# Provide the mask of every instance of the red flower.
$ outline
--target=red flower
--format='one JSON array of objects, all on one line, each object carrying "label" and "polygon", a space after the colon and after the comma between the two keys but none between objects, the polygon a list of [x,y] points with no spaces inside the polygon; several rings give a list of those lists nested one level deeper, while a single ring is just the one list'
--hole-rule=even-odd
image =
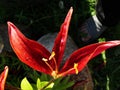
[{"label": "red flower", "polygon": [[89,45],[77,50],[68,58],[66,62],[62,68],[60,68],[60,64],[62,61],[62,59],[64,52],[65,49],[68,32],[68,30],[72,14],[73,10],[71,7],[66,17],[64,22],[61,26],[60,32],[58,34],[54,43],[54,45],[52,51],[53,52],[50,52],[43,46],[37,42],[29,39],[25,37],[13,23],[9,22],[8,23],[8,27],[10,43],[14,51],[20,60],[24,63],[36,70],[50,75],[56,78],[70,74],[78,73],[79,72],[85,67],[89,60],[90,60],[99,54],[103,51],[109,48],[116,46],[120,44],[120,42],[119,40],[106,42],[93,44]]},{"label": "red flower", "polygon": [[0,90],[4,90],[4,88],[6,80],[8,73],[8,66],[7,66],[3,69],[5,70],[1,73],[0,78]]}]

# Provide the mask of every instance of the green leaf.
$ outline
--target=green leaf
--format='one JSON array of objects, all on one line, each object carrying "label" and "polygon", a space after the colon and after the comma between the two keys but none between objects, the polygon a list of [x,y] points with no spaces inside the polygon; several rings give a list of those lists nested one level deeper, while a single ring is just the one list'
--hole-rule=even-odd
[{"label": "green leaf", "polygon": [[26,77],[21,81],[21,89],[24,90],[33,90],[33,88],[31,84],[29,82]]},{"label": "green leaf", "polygon": [[40,81],[49,81],[50,79],[50,78],[47,74],[41,73],[40,79],[42,80]]},{"label": "green leaf", "polygon": [[39,78],[37,80],[37,87],[38,89],[41,88],[41,83],[40,85],[41,82]]},{"label": "green leaf", "polygon": [[53,90],[59,90],[57,89],[61,90],[65,90],[69,88],[74,85],[74,82],[72,81],[70,81],[70,77],[68,76],[69,77],[59,78],[56,80],[55,79],[54,85],[52,89]]},{"label": "green leaf", "polygon": [[70,79],[70,77],[68,76],[64,78],[62,82],[64,84],[66,84],[67,82],[67,85]]},{"label": "green leaf", "polygon": [[[40,81],[39,77],[37,80],[37,86],[38,90],[41,89],[49,83],[48,81]],[[46,87],[45,90],[49,88],[52,88],[54,85],[54,83],[52,83]]]},{"label": "green leaf", "polygon": [[59,77],[61,78],[58,78],[54,81],[55,85],[59,84],[60,82],[63,78],[64,77]]}]

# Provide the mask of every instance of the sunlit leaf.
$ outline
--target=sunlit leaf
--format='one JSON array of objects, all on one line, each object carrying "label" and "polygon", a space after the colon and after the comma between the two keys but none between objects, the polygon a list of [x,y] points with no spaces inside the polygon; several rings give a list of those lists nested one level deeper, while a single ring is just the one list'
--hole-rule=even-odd
[{"label": "sunlit leaf", "polygon": [[[39,77],[37,80],[37,86],[38,90],[39,90],[46,86],[49,82],[50,81],[40,81]],[[54,86],[54,83],[52,83],[48,85],[45,89],[46,90],[46,89],[51,88]]]},{"label": "sunlit leaf", "polygon": [[31,84],[29,82],[26,77],[21,81],[21,89],[24,90],[33,90],[33,88]]}]

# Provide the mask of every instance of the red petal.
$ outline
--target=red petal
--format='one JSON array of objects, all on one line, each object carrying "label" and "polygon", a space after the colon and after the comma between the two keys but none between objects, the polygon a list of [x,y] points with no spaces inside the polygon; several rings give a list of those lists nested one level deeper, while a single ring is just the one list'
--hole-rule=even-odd
[{"label": "red petal", "polygon": [[10,43],[14,51],[18,57],[21,61],[34,69],[38,71],[43,72],[47,74],[50,74],[51,72],[50,68],[48,67],[42,59],[43,58],[49,58],[50,54],[50,53],[47,49],[37,42],[29,39],[25,37],[13,23],[9,22],[8,23],[8,31],[9,35]]},{"label": "red petal", "polygon": [[90,60],[101,53],[103,51],[107,49],[111,48],[115,46],[120,45],[120,41],[118,40],[114,40],[116,41],[111,41],[99,43],[89,45],[75,51],[70,57],[65,64],[60,73],[63,73],[63,75],[70,74],[76,73],[75,72],[74,68],[72,71],[66,72],[67,71],[72,68],[73,68],[75,63],[79,64],[78,65],[78,68],[77,68],[79,72],[86,66],[89,61]]},{"label": "red petal", "polygon": [[55,40],[54,46],[52,51],[56,52],[55,53],[55,57],[57,62],[58,68],[59,66],[63,56],[66,44],[67,34],[68,36],[68,30],[71,18],[73,10],[73,8],[71,7],[64,21],[64,22],[61,26],[60,32],[58,34]]},{"label": "red petal", "polygon": [[8,73],[8,66],[7,66],[3,69],[5,70],[1,73],[0,78],[0,90],[4,90],[6,80]]}]

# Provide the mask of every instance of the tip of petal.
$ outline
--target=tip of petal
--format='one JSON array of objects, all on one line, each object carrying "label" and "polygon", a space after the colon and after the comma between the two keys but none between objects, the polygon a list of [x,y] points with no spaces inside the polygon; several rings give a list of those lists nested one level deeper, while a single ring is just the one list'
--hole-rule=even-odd
[{"label": "tip of petal", "polygon": [[0,90],[4,90],[5,83],[8,73],[8,68],[9,70],[8,66],[5,66],[4,70],[0,75]]},{"label": "tip of petal", "polygon": [[13,24],[13,23],[9,21],[7,21],[8,26],[14,25]]},{"label": "tip of petal", "polygon": [[6,70],[8,73],[8,68],[9,70],[8,66],[5,66],[4,70],[5,68],[5,72]]},{"label": "tip of petal", "polygon": [[7,20],[7,24],[10,24],[12,22],[8,21]]},{"label": "tip of petal", "polygon": [[70,7],[71,14],[73,11],[73,7]]},{"label": "tip of petal", "polygon": [[10,36],[12,31],[13,34],[13,30],[14,31],[18,29],[12,22],[9,21],[7,22],[8,26],[8,32]]},{"label": "tip of petal", "polygon": [[70,7],[70,8],[66,17],[66,20],[64,21],[68,21],[69,20],[70,21],[73,11],[73,7]]},{"label": "tip of petal", "polygon": [[9,21],[7,22],[8,28],[8,30],[11,30],[10,28],[11,28],[12,25],[13,27],[13,23]]}]

